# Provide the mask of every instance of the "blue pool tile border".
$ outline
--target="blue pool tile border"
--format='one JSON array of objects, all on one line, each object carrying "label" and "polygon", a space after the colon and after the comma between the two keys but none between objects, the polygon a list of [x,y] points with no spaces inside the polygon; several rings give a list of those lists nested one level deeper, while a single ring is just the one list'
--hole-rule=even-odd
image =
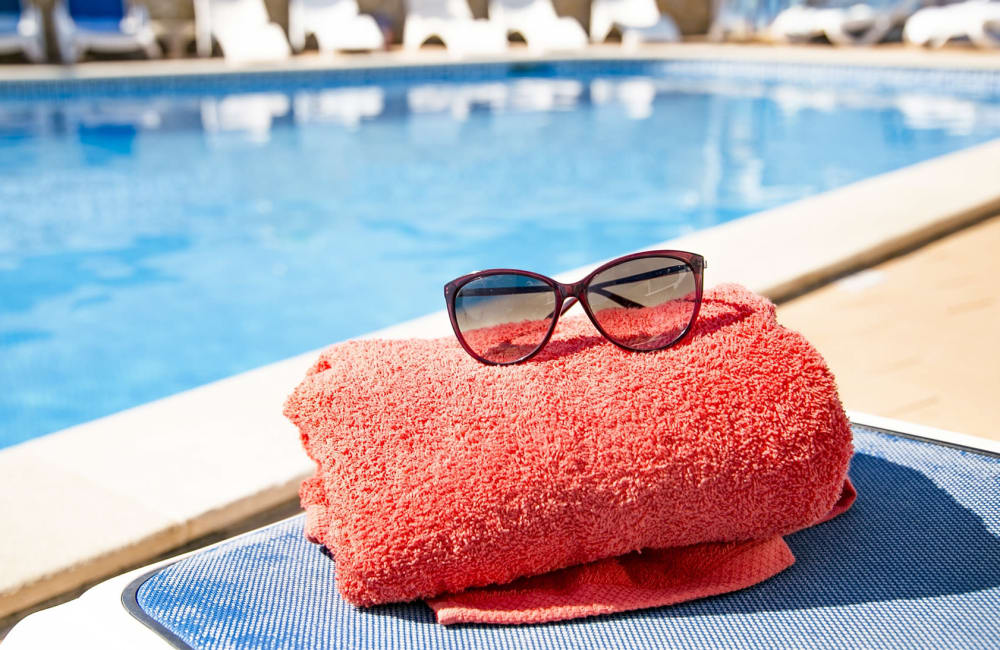
[{"label": "blue pool tile border", "polygon": [[661,77],[736,80],[766,84],[787,83],[813,88],[900,91],[929,91],[1000,99],[1000,70],[978,69],[947,69],[769,62],[752,62],[724,59],[700,60],[622,59],[517,61],[374,67],[197,73],[98,78],[0,81],[0,100],[65,99],[88,97],[140,97],[158,94],[221,94],[275,90],[420,83],[500,81],[521,77],[580,77],[648,75]]}]

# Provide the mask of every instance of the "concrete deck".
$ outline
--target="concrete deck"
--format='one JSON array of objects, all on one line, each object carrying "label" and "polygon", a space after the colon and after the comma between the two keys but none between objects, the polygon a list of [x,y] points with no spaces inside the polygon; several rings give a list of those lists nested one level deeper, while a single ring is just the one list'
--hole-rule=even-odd
[{"label": "concrete deck", "polygon": [[[299,480],[311,469],[292,426],[281,417],[281,403],[315,357],[313,352],[0,451],[0,520],[5,522],[0,542],[0,617],[32,607],[50,598],[146,562],[189,541],[237,524],[253,514],[294,500]],[[829,279],[864,267],[1000,212],[1000,140],[756,215],[657,245],[703,252],[710,264],[706,282],[737,281],[775,298],[790,297]],[[648,49],[635,56],[902,66],[1000,69],[1000,57],[962,51],[934,53],[902,49],[836,51],[830,48],[789,48],[692,45]],[[0,79],[73,78],[134,74],[212,73],[233,69],[218,60],[157,63],[137,62],[83,65],[73,68],[34,66],[0,68]],[[450,331],[442,312],[383,332],[384,336],[447,335]],[[366,58],[325,59],[318,63],[301,56],[288,65],[411,65],[414,60],[389,53]],[[432,50],[422,62],[440,63],[447,59]],[[593,48],[579,57],[611,55],[605,48]],[[837,358],[832,344],[822,342],[819,349]],[[865,409],[844,392],[848,408]],[[951,420],[939,424],[945,428],[962,429]],[[509,59],[528,55],[515,51]]]},{"label": "concrete deck", "polygon": [[[779,320],[788,327],[801,331],[824,355],[837,378],[842,399],[849,409],[1000,440],[1000,289],[998,283],[1000,240],[1000,215],[907,254],[852,275],[779,306]],[[1000,180],[1000,161],[995,170]]]}]

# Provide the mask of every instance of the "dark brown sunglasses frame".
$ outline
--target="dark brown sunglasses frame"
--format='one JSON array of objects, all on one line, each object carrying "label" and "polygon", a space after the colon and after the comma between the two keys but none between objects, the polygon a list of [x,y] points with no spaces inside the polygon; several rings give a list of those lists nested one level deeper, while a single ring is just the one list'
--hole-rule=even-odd
[{"label": "dark brown sunglasses frame", "polygon": [[[702,255],[683,251],[669,250],[657,250],[640,252],[614,259],[598,267],[580,281],[566,285],[544,275],[517,269],[489,269],[462,276],[451,281],[443,287],[450,321],[460,344],[467,353],[480,362],[490,365],[509,365],[524,362],[539,353],[550,340],[560,316],[577,302],[581,304],[588,317],[602,336],[622,349],[640,352],[650,352],[665,349],[683,340],[691,330],[700,310],[703,292],[703,272],[707,265]],[[652,349],[642,349],[628,346],[609,336],[600,325],[591,309],[587,296],[587,289],[594,277],[610,268],[633,260],[659,257],[668,257],[682,262],[690,268],[695,278],[696,298],[691,319],[681,334],[668,344]],[[542,281],[552,288],[556,297],[552,322],[545,336],[536,348],[526,355],[513,361],[503,362],[491,361],[480,356],[467,344],[458,325],[455,307],[456,298],[460,288],[472,281],[492,275],[519,275]]]}]

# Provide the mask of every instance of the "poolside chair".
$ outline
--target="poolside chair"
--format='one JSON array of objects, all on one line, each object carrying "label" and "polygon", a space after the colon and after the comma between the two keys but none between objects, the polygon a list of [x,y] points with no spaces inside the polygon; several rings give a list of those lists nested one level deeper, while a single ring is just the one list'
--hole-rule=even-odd
[{"label": "poolside chair", "polygon": [[283,31],[277,24],[271,21],[263,0],[194,0],[196,24],[196,46],[200,56],[211,56],[213,38],[217,41],[227,62],[237,63],[255,61],[278,61],[286,59],[291,55],[291,49]]},{"label": "poolside chair", "polygon": [[508,34],[517,33],[521,35],[531,50],[535,52],[581,49],[587,45],[587,36],[579,22],[575,18],[558,16],[551,0],[489,0],[489,15],[491,20],[503,26]]},{"label": "poolside chair", "polygon": [[408,9],[403,34],[403,48],[409,50],[417,50],[428,40],[435,37],[443,42],[452,56],[458,57],[471,54],[493,54],[502,53],[507,47],[506,30],[502,24],[491,20],[475,19],[465,0],[408,0]]},{"label": "poolside chair", "polygon": [[22,4],[20,0],[0,0],[0,54],[8,54],[23,53],[26,58],[33,62],[41,62],[45,60],[44,30],[41,12],[34,4]]},{"label": "poolside chair", "polygon": [[598,43],[604,42],[615,27],[620,31],[623,47],[633,49],[643,42],[675,42],[680,40],[680,32],[676,24],[670,16],[661,14],[655,0],[594,0],[591,6],[590,35],[591,42]]},{"label": "poolside chair", "polygon": [[903,37],[906,42],[924,46],[940,47],[952,40],[967,39],[979,47],[1000,47],[1000,2],[992,2],[984,0],[968,0],[954,4],[920,9],[909,18],[904,26]]},{"label": "poolside chair", "polygon": [[825,36],[834,45],[871,45],[883,41],[895,29],[901,27],[908,18],[923,5],[923,0],[894,0],[860,3],[855,0],[834,0],[821,6],[794,6],[779,12],[767,31],[775,41],[802,42]]},{"label": "poolside chair", "polygon": [[151,58],[158,58],[162,53],[156,41],[147,9],[141,5],[127,6],[123,0],[58,0],[53,8],[53,22],[57,44],[61,60],[68,64],[75,63],[86,51],[109,52],[126,52],[142,50]]},{"label": "poolside chair", "polygon": [[289,39],[294,50],[299,51],[304,49],[307,36],[313,33],[321,52],[330,52],[340,50],[376,50],[384,48],[385,44],[383,33],[372,16],[360,13],[356,0],[291,0],[289,4]]}]

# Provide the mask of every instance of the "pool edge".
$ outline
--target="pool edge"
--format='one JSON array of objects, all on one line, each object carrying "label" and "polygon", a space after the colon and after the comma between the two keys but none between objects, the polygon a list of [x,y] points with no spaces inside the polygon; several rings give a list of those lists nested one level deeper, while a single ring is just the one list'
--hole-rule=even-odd
[{"label": "pool edge", "polygon": [[308,53],[280,62],[232,64],[220,58],[201,58],[124,61],[93,61],[70,66],[55,64],[11,65],[0,67],[0,84],[8,82],[53,82],[149,78],[171,76],[241,75],[249,74],[371,69],[516,63],[541,64],[568,61],[616,60],[620,61],[663,60],[770,62],[886,68],[1000,70],[1000,58],[988,51],[950,49],[933,51],[918,47],[888,46],[846,49],[812,45],[783,45],[686,42],[669,44],[646,44],[634,50],[626,50],[615,44],[592,44],[581,50],[537,55],[524,48],[512,48],[502,54],[459,58],[449,55],[445,50],[427,49],[411,52],[400,49],[356,55],[330,56]]}]

